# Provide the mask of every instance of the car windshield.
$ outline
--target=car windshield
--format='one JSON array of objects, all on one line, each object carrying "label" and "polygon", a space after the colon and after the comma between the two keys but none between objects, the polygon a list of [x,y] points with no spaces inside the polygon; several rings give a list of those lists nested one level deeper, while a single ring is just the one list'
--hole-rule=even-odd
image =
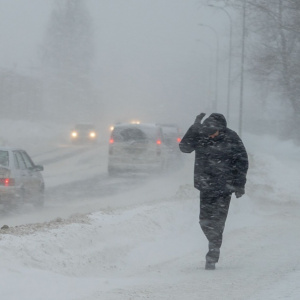
[{"label": "car windshield", "polygon": [[8,151],[0,150],[0,165],[5,166],[9,166],[9,155]]},{"label": "car windshield", "polygon": [[179,133],[178,135],[178,130],[176,128],[168,127],[163,127],[163,129],[164,135],[174,137],[178,137]]},{"label": "car windshield", "polygon": [[93,130],[94,128],[92,125],[88,124],[77,124],[75,127],[76,130],[83,130],[87,131],[89,130]]}]

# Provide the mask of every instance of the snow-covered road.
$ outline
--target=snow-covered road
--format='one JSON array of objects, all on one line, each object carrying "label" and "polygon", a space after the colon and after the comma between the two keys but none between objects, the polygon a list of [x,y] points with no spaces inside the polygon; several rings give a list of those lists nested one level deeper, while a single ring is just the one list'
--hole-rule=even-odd
[{"label": "snow-covered road", "polygon": [[[76,199],[71,203],[69,199],[61,206],[58,201],[45,205],[45,215],[41,212],[41,220],[30,223],[28,219],[21,225],[16,226],[9,224],[13,217],[8,215],[5,221],[11,228],[0,231],[0,299],[14,300],[39,299],[71,300],[164,299],[236,299],[259,300],[300,299],[300,248],[299,233],[300,225],[299,148],[291,142],[280,142],[273,138],[248,135],[243,139],[251,157],[246,195],[239,199],[233,198],[225,230],[220,262],[215,271],[204,271],[204,262],[208,244],[198,225],[199,202],[198,193],[192,186],[193,155],[188,156],[183,168],[163,176],[149,178],[113,193],[85,198],[83,203]],[[89,155],[82,153],[62,160],[64,168],[58,169],[55,184],[55,168],[45,171],[45,179],[52,181],[51,189],[60,185],[64,172],[70,167],[69,160],[82,169],[80,175],[74,171],[74,183],[81,176],[88,176],[84,166],[90,162]],[[100,159],[91,173],[95,172],[91,178],[104,175],[104,162]],[[32,211],[24,211],[24,218],[31,216]],[[64,214],[64,206],[68,208]],[[53,218],[49,221],[49,213]],[[67,185],[73,182],[63,182]]]}]

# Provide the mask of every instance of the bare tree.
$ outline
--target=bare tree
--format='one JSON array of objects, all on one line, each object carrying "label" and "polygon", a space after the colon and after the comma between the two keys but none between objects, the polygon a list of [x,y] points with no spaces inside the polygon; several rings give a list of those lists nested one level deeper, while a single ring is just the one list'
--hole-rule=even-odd
[{"label": "bare tree", "polygon": [[0,69],[0,94],[1,104],[0,117],[2,118],[30,120],[38,119],[41,111],[42,87],[40,80],[37,78],[22,74],[19,73],[15,70],[10,70]]},{"label": "bare tree", "polygon": [[[221,2],[225,5],[229,5],[241,10],[243,2],[246,1],[247,13],[247,65],[253,75],[253,78],[265,83],[270,86],[280,94],[286,105],[291,107],[293,112],[293,117],[287,120],[291,128],[298,128],[300,124],[300,0],[228,0]],[[300,134],[295,130],[294,137],[300,138]]]}]

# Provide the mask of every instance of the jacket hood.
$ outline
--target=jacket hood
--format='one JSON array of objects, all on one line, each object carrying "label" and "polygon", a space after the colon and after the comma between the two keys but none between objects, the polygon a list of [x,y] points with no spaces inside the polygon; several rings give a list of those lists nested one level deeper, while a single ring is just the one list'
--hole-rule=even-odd
[{"label": "jacket hood", "polygon": [[208,118],[203,121],[202,125],[203,125],[202,129],[204,133],[209,135],[214,133],[219,130],[220,131],[225,131],[227,127],[227,122],[224,116],[224,115],[217,113],[212,113]]}]

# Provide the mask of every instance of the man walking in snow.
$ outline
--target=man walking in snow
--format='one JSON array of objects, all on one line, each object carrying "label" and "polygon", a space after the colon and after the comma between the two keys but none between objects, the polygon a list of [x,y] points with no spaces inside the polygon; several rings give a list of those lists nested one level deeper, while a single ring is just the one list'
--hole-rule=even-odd
[{"label": "man walking in snow", "polygon": [[181,152],[188,153],[195,151],[194,180],[194,185],[200,192],[200,210],[199,223],[209,243],[209,250],[206,256],[206,262],[205,269],[210,270],[215,269],[215,265],[219,259],[225,223],[228,213],[232,192],[238,198],[242,196],[245,192],[246,175],[248,168],[248,157],[244,146],[239,136],[233,131],[227,127],[227,123],[225,118],[222,114],[216,113],[211,114],[208,118],[201,122],[205,114],[202,113],[196,117],[194,124],[190,127],[182,139],[179,145]]}]

